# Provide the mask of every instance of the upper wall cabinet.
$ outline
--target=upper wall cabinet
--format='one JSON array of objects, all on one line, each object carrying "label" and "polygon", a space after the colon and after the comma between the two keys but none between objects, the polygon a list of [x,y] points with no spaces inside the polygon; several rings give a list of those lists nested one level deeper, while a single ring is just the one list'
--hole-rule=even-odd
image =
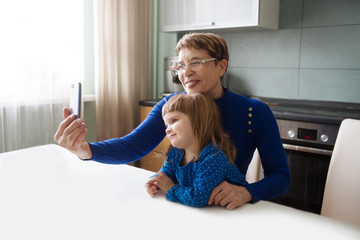
[{"label": "upper wall cabinet", "polygon": [[160,30],[164,32],[194,31],[199,30],[208,30],[238,28],[255,28],[278,29],[279,9],[279,0],[159,0],[160,14]]}]

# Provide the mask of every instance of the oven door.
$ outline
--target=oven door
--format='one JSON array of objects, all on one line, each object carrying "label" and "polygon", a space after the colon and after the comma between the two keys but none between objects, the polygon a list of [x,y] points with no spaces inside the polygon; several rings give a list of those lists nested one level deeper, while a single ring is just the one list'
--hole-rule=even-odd
[{"label": "oven door", "polygon": [[270,201],[310,212],[320,214],[322,203],[324,190],[332,151],[318,148],[307,147],[288,144],[283,144],[285,150],[287,155],[291,176],[291,184],[287,193],[282,196]]}]

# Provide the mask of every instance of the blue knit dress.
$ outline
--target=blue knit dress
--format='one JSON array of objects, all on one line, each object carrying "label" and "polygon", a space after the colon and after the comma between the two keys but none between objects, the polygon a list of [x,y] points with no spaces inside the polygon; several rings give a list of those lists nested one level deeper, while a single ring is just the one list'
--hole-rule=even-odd
[{"label": "blue knit dress", "polygon": [[176,148],[172,148],[168,155],[164,165],[160,171],[164,172],[176,185],[171,188],[166,195],[166,199],[181,203],[185,205],[196,207],[202,207],[206,205],[213,189],[220,183],[225,180],[233,184],[245,186],[247,183],[243,174],[241,174],[237,167],[230,164],[228,159],[222,150],[220,151],[211,144],[208,144],[201,152],[198,160],[194,162],[193,160],[184,166],[180,165],[186,151]]}]

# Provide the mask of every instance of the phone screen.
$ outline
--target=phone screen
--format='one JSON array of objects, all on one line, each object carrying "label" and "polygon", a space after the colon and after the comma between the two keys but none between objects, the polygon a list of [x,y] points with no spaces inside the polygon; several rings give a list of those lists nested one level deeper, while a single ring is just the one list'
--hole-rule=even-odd
[{"label": "phone screen", "polygon": [[69,108],[72,114],[74,114],[78,117],[76,118],[81,118],[81,90],[82,90],[80,81],[76,83],[71,84],[70,95],[70,99]]}]

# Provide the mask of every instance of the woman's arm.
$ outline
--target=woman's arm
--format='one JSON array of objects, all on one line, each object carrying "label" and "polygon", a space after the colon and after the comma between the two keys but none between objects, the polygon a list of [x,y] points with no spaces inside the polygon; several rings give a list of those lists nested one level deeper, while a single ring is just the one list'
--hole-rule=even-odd
[{"label": "woman's arm", "polygon": [[[253,126],[254,141],[252,149],[258,148],[263,166],[265,178],[258,182],[249,184],[244,187],[231,184],[227,182],[223,182],[214,189],[209,199],[209,205],[213,204],[223,206],[229,209],[232,209],[243,205],[248,202],[256,202],[260,200],[270,200],[283,194],[288,190],[290,183],[290,173],[286,156],[280,137],[276,121],[270,108],[264,103],[259,102],[253,106],[253,111],[252,122]],[[245,145],[238,146],[238,151],[247,151],[247,148],[241,148]],[[253,139],[249,138],[245,140],[251,143]],[[245,159],[238,159],[240,164]],[[243,158],[245,156],[240,154]]]},{"label": "woman's arm", "polygon": [[257,123],[258,129],[256,133],[256,146],[259,152],[263,169],[264,169],[264,178],[258,182],[250,184],[246,187],[253,197],[252,203],[261,200],[269,200],[286,193],[289,188],[291,176],[285,151],[283,147],[276,121],[269,107],[264,104],[260,104],[258,114],[262,116],[258,124]]},{"label": "woman's arm", "polygon": [[100,142],[93,143],[89,143],[92,153],[92,160],[99,162],[113,164],[126,164],[137,160],[143,157],[151,151],[162,141],[165,136],[165,126],[162,117],[162,112],[161,114],[162,107],[170,96],[165,98],[155,105],[144,121],[128,135],[120,138],[115,138]]}]

